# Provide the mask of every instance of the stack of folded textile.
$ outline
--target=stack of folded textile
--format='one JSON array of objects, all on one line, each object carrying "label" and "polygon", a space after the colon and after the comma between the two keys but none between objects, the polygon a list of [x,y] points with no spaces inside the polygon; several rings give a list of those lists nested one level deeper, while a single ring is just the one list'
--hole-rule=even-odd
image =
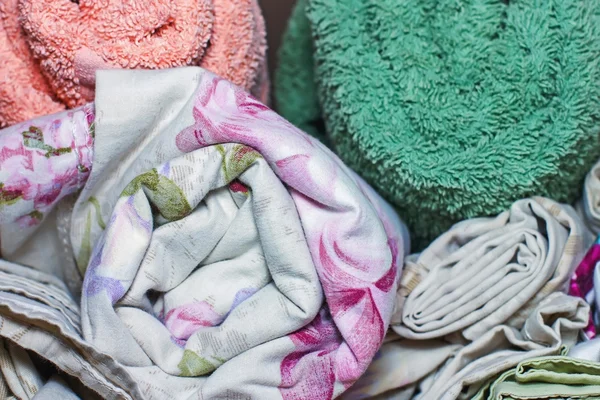
[{"label": "stack of folded textile", "polygon": [[[277,80],[281,117],[264,104],[268,96],[263,23],[255,0],[97,1],[1,0],[0,15],[0,97],[0,163],[0,398],[23,399],[276,399],[280,400],[381,399],[407,400],[600,399],[600,121],[600,0],[452,0],[420,1],[299,0],[290,22]],[[328,146],[359,172],[353,172]],[[394,209],[363,178],[394,204]]]}]

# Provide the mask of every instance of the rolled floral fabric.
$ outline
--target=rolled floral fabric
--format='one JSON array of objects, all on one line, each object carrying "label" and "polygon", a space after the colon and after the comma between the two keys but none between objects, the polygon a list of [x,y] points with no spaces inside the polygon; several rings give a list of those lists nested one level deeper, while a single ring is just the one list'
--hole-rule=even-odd
[{"label": "rolled floral fabric", "polygon": [[94,130],[94,155],[90,175],[75,202],[59,212],[69,217],[65,230],[71,256],[84,279],[81,288],[81,341],[113,360],[124,372],[124,380],[115,384],[133,398],[195,397],[206,398],[330,399],[339,396],[361,376],[382,343],[393,310],[402,261],[408,249],[407,231],[389,205],[320,143],[301,132],[238,87],[198,67],[159,71],[102,71],[97,76]]},{"label": "rolled floral fabric", "polygon": [[433,339],[456,333],[468,340],[474,340],[494,327],[504,323],[520,328],[532,309],[545,297],[555,291],[566,291],[571,274],[583,256],[584,226],[571,206],[562,205],[548,199],[537,197],[518,201],[507,211],[494,218],[480,218],[463,221],[441,236],[411,262],[403,279],[407,284],[403,287],[409,289],[404,300],[401,295],[398,306],[399,314],[392,324],[394,331],[403,337],[410,339]]},{"label": "rolled floral fabric", "polygon": [[0,132],[0,208],[0,225],[15,221],[24,226],[37,225],[54,207],[59,201],[83,187],[89,175],[93,157],[93,129],[94,111],[93,106],[86,106],[79,109],[43,117],[14,125]]},{"label": "rolled floral fabric", "polygon": [[473,400],[494,399],[512,399],[516,400],[523,399],[531,400],[538,399],[542,400],[571,398],[582,399],[596,399],[600,397],[600,363],[586,361],[565,357],[555,356],[553,357],[541,357],[523,361],[516,367],[504,373],[475,396]]},{"label": "rolled floral fabric", "polygon": [[443,339],[415,340],[393,338],[384,344],[364,376],[345,394],[344,399],[416,399],[420,400],[437,399],[445,400],[471,399],[492,379],[523,361],[537,357],[556,355],[564,355],[567,349],[576,343],[580,331],[586,324],[590,307],[581,299],[556,292],[543,299],[528,316],[524,324],[519,329],[504,324],[493,327],[474,340],[467,342],[451,336]]},{"label": "rolled floral fabric", "polygon": [[[90,173],[93,157],[94,109],[91,105],[17,124],[0,131],[0,252],[5,259],[33,267],[63,279],[75,293],[81,285],[81,276],[72,261],[72,250],[65,234],[60,239],[57,230],[58,220],[57,216],[61,201],[72,196],[83,187]],[[64,224],[70,220],[70,215],[65,215]]]}]

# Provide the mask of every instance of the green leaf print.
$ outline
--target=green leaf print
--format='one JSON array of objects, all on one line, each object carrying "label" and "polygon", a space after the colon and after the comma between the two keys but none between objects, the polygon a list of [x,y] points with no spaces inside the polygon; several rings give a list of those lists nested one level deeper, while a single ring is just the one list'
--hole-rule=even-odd
[{"label": "green leaf print", "polygon": [[51,146],[44,143],[43,131],[39,128],[32,125],[27,131],[22,132],[23,140],[24,145],[27,147],[41,150],[46,152],[44,157],[49,158],[53,156],[59,156],[63,154],[69,153],[73,150],[69,147],[61,148],[55,148]]},{"label": "green leaf print", "polygon": [[106,225],[103,220],[102,217],[101,212],[101,208],[99,202],[94,196],[90,197],[88,201],[94,206],[96,213],[96,218],[97,222],[101,229],[106,229]]},{"label": "green leaf print", "polygon": [[216,366],[204,358],[199,356],[194,352],[189,350],[185,350],[182,359],[178,365],[178,366],[181,371],[181,376],[187,377],[191,377],[204,375],[209,373],[215,370]]},{"label": "green leaf print", "polygon": [[225,178],[226,183],[230,183],[253,164],[258,159],[262,157],[257,151],[246,145],[236,144],[228,153],[223,145],[217,145],[216,147],[222,157],[222,168]]},{"label": "green leaf print", "polygon": [[0,182],[0,206],[4,206],[11,205],[17,202],[22,196],[22,192],[15,190],[5,190],[4,188],[4,184]]},{"label": "green leaf print", "polygon": [[[79,253],[76,260],[77,267],[82,275],[84,275],[92,253],[91,237],[92,223],[92,211],[89,209],[85,224],[85,228]],[[101,214],[101,208],[97,199],[92,196],[88,200],[93,206],[95,210],[97,223],[102,230],[106,229],[106,225],[103,220]]]},{"label": "green leaf print", "polygon": [[35,210],[28,214],[28,216],[40,222],[43,220],[44,216],[44,214],[39,211]]},{"label": "green leaf print", "polygon": [[162,175],[158,174],[157,169],[153,170],[138,176],[124,189],[121,196],[131,196],[143,189],[148,198],[166,220],[171,221],[178,220],[190,214],[192,210],[182,190],[176,183]]},{"label": "green leaf print", "polygon": [[85,228],[82,240],[80,249],[76,261],[77,266],[82,276],[85,275],[86,270],[91,256],[92,251],[91,240],[91,232],[92,220],[91,211],[89,211],[87,216]]}]

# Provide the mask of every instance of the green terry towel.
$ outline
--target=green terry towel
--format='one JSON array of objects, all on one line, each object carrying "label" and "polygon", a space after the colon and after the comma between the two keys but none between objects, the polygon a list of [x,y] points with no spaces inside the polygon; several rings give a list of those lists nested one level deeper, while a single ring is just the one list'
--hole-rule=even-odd
[{"label": "green terry towel", "polygon": [[600,363],[559,356],[550,356],[531,359],[520,363],[517,367],[507,371],[495,380],[487,385],[475,396],[472,400],[518,400],[525,399],[529,400],[540,399],[546,400],[557,399],[600,399]]},{"label": "green terry towel", "polygon": [[499,213],[516,200],[539,194],[565,203],[576,199],[585,174],[600,154],[600,0],[299,0],[285,35],[276,78],[276,96],[280,112],[293,123],[313,134],[326,133],[329,146],[394,204],[411,229],[416,245],[420,248],[460,219]]}]

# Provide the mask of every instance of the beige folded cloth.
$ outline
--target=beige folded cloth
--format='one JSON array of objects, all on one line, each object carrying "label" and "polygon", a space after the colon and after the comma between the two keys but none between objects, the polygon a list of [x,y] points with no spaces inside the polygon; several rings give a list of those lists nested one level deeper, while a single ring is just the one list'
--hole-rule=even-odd
[{"label": "beige folded cloth", "polygon": [[396,300],[396,307],[386,341],[367,372],[344,398],[359,399],[377,396],[382,399],[446,399],[469,398],[489,379],[529,357],[559,354],[576,341],[579,330],[587,324],[589,307],[583,300],[565,295],[571,274],[583,257],[589,234],[573,208],[548,199],[536,197],[515,202],[510,209],[494,218],[476,218],[456,224],[421,253],[407,256]]},{"label": "beige folded cloth", "polygon": [[[475,340],[491,329],[504,323],[519,329],[531,311],[544,297],[557,290],[566,291],[568,281],[574,269],[583,258],[585,249],[583,245],[585,230],[581,221],[571,207],[538,197],[518,201],[507,211],[494,218],[480,218],[463,221],[441,236],[417,257],[409,258],[403,279],[405,289],[400,295],[397,310],[401,310],[392,321],[392,329],[401,336],[410,339],[425,339],[440,338],[457,332],[467,340]],[[402,294],[414,287],[404,300]]]}]

